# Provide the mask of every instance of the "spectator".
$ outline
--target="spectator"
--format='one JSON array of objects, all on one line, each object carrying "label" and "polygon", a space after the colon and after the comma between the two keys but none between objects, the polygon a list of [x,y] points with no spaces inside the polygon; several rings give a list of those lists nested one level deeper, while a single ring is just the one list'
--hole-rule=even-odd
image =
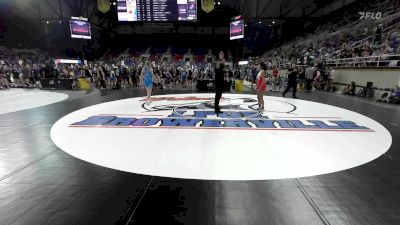
[{"label": "spectator", "polygon": [[10,88],[10,83],[9,83],[5,74],[0,72],[0,89],[9,88]]},{"label": "spectator", "polygon": [[275,91],[276,87],[276,85],[279,85],[279,91],[281,91],[282,85],[281,77],[280,76],[278,67],[275,66],[272,72],[272,82],[271,80],[272,86],[271,91]]},{"label": "spectator", "polygon": [[312,86],[315,74],[315,68],[313,66],[309,66],[306,70],[305,72],[306,84],[306,89],[307,91],[311,91],[312,90]]},{"label": "spectator", "polygon": [[356,87],[356,85],[354,81],[351,82],[351,83],[337,92],[336,92],[337,94],[350,95],[355,95]]},{"label": "spectator", "polygon": [[299,83],[298,85],[300,90],[303,91],[304,91],[306,86],[306,82],[305,69],[303,68],[302,67],[299,71],[298,80],[299,78]]},{"label": "spectator", "polygon": [[335,74],[335,70],[332,68],[328,68],[327,72],[328,74],[328,79],[325,87],[325,91],[329,91],[333,90],[334,87],[333,86]]},{"label": "spectator", "polygon": [[398,104],[400,103],[400,88],[397,86],[395,86],[390,93],[385,92],[387,93],[382,94],[381,98],[376,101],[381,102],[382,102]]}]

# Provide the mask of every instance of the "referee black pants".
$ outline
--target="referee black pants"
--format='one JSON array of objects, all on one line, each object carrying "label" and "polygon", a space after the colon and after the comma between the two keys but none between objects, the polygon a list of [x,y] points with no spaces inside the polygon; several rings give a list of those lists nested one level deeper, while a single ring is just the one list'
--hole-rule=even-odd
[{"label": "referee black pants", "polygon": [[296,97],[297,87],[297,82],[289,82],[284,92],[283,91],[283,95],[287,95],[285,94],[290,91],[291,87],[293,90],[293,97]]},{"label": "referee black pants", "polygon": [[220,111],[220,107],[219,106],[220,100],[222,96],[223,90],[222,88],[218,88],[216,89],[215,100],[214,107],[215,111]]}]

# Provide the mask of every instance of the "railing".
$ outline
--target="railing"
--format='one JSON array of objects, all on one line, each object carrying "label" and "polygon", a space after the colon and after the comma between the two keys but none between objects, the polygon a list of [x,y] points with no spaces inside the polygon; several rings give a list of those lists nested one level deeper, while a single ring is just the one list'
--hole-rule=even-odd
[{"label": "railing", "polygon": [[[351,47],[356,48],[361,46],[365,44],[367,40],[368,41],[370,40],[372,41],[375,36],[376,35],[371,35],[367,37],[355,42],[351,44]],[[382,34],[382,36],[386,34],[390,33],[396,30],[399,25],[399,23],[395,23],[391,25],[382,30],[381,36]]]},{"label": "railing", "polygon": [[330,67],[400,67],[400,55],[383,55],[381,56],[357,57],[353,58],[331,59],[324,61],[324,65]]},{"label": "railing", "polygon": [[[394,14],[390,14],[380,20],[378,21],[383,24],[390,23],[391,22],[395,20],[400,19],[400,10],[394,10],[389,13],[391,13],[395,12]],[[352,43],[350,46],[354,48],[360,47],[366,43],[368,41],[372,41],[375,36],[374,34],[357,41]],[[394,23],[390,25],[382,30],[382,35],[389,33],[395,30],[396,30],[397,26],[399,26],[399,22],[394,22]],[[333,56],[337,57],[339,53],[343,52],[343,48],[332,53],[331,52],[331,56]],[[372,27],[376,25],[373,22]],[[384,23],[383,22],[383,21],[387,21]]]}]

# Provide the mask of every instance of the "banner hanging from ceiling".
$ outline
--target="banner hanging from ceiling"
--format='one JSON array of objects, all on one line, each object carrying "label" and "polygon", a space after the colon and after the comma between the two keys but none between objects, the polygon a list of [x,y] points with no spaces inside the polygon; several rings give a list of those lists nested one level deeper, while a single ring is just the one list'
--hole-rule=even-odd
[{"label": "banner hanging from ceiling", "polygon": [[98,10],[103,13],[107,13],[110,9],[110,1],[108,0],[97,0]]},{"label": "banner hanging from ceiling", "polygon": [[201,0],[201,4],[202,10],[203,10],[208,13],[209,13],[214,10],[214,0]]}]

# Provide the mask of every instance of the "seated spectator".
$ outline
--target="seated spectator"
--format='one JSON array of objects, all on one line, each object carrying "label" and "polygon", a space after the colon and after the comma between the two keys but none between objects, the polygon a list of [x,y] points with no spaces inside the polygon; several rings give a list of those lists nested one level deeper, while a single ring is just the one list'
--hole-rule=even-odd
[{"label": "seated spectator", "polygon": [[389,101],[389,103],[396,103],[396,104],[400,103],[400,88],[397,86],[396,85],[393,89],[392,93],[391,94],[388,99]]},{"label": "seated spectator", "polygon": [[155,74],[153,82],[154,83],[154,87],[157,88],[163,89],[163,86],[161,81],[161,77],[157,74]]},{"label": "seated spectator", "polygon": [[6,88],[10,88],[10,83],[9,83],[5,74],[0,74],[0,89]]},{"label": "seated spectator", "polygon": [[400,88],[397,86],[396,86],[392,89],[391,93],[385,92],[385,93],[381,95],[380,99],[376,100],[379,102],[391,103],[398,104],[400,103]]},{"label": "seated spectator", "polygon": [[339,94],[350,95],[355,95],[356,85],[357,84],[353,81],[354,82],[350,82],[352,83],[348,85],[337,92],[335,93]]}]

